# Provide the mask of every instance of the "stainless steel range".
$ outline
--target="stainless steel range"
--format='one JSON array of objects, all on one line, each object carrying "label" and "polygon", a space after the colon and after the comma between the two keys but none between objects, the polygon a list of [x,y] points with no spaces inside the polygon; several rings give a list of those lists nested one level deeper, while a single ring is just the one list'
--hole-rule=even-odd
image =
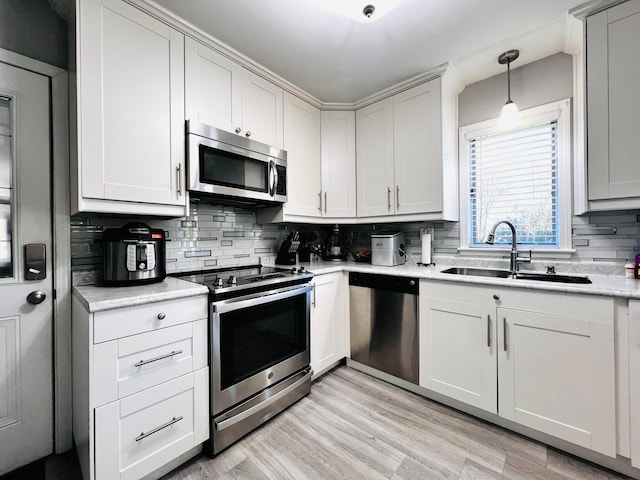
[{"label": "stainless steel range", "polygon": [[301,268],[279,268],[253,266],[249,267],[176,275],[182,279],[207,285],[210,290],[210,312],[209,347],[211,379],[211,432],[212,454],[218,453],[261,424],[310,392],[312,371],[309,366],[309,328],[311,280],[314,275]]}]

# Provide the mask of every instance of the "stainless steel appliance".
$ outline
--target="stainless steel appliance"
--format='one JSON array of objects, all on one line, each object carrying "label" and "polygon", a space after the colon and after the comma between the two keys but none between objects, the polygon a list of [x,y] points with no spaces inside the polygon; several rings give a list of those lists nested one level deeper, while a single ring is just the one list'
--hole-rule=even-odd
[{"label": "stainless steel appliance", "polygon": [[405,380],[417,385],[419,381],[418,346],[418,280],[413,278],[351,272],[349,276],[350,304],[350,333],[351,359],[360,363]]},{"label": "stainless steel appliance", "polygon": [[283,203],[287,201],[287,155],[286,151],[237,135],[202,124],[186,121],[187,137],[188,187],[192,193],[213,196],[221,202],[254,205]]},{"label": "stainless steel appliance", "polygon": [[119,228],[110,228],[105,230],[103,234],[103,251],[104,283],[108,285],[132,285],[158,282],[163,280],[166,276],[165,232],[160,229],[153,229],[144,223],[130,222]]},{"label": "stainless steel appliance", "polygon": [[372,265],[389,266],[394,266],[406,263],[405,240],[404,232],[381,232],[371,235],[371,249],[372,253],[371,260]]},{"label": "stainless steel appliance", "polygon": [[218,453],[261,424],[310,392],[311,381],[309,338],[310,298],[312,274],[301,268],[276,268],[254,266],[246,268],[179,275],[183,279],[207,285],[210,290],[210,338],[211,403],[211,432],[212,454]]}]

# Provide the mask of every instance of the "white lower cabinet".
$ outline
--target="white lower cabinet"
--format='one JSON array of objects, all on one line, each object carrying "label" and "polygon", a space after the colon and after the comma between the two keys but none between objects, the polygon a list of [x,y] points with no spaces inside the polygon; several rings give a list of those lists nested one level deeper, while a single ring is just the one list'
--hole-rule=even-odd
[{"label": "white lower cabinet", "polygon": [[81,469],[86,480],[119,479],[136,480],[152,474],[209,439],[209,375],[207,345],[207,295],[201,295],[90,313],[76,297],[73,301],[73,428]]},{"label": "white lower cabinet", "polygon": [[344,279],[344,272],[317,275],[313,280],[312,302],[310,324],[310,349],[311,365],[315,377],[325,372],[347,355],[347,330]]},{"label": "white lower cabinet", "polygon": [[204,368],[95,409],[95,429],[97,433],[95,443],[95,464],[96,478],[132,480],[140,478],[160,468],[180,454],[185,452],[208,439],[208,369]]},{"label": "white lower cabinet", "polygon": [[498,415],[506,419],[583,447],[614,457],[616,453],[614,349],[614,303],[612,298],[513,289],[463,285],[424,280],[420,287],[420,385],[431,390]]}]

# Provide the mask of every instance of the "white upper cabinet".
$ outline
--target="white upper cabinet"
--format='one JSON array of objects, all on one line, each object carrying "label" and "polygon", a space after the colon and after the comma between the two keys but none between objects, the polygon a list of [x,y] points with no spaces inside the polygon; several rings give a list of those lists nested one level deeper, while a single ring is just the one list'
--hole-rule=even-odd
[{"label": "white upper cabinet", "polygon": [[628,1],[586,18],[587,145],[588,195],[590,210],[601,210],[640,207],[640,164],[637,151],[637,138],[640,131],[640,92],[637,86],[637,80],[640,76],[640,57],[637,53],[640,49],[640,2]]},{"label": "white upper cabinet", "polygon": [[356,216],[355,116],[354,111],[323,111],[285,91],[284,98],[284,147],[287,152],[287,177],[288,201],[284,206],[258,209],[257,220],[261,223],[292,221],[311,221],[320,223],[354,221]]},{"label": "white upper cabinet", "polygon": [[363,217],[393,215],[395,210],[395,189],[393,154],[393,102],[390,97],[356,111],[356,131],[357,197],[357,217]]},{"label": "white upper cabinet", "polygon": [[[247,137],[276,147],[283,148],[283,89],[275,85],[254,73],[243,68],[242,81],[242,96],[241,100],[242,126],[237,126],[234,131]],[[239,133],[238,128],[242,129]]]},{"label": "white upper cabinet", "polygon": [[457,157],[457,96],[461,85],[446,73],[441,76],[356,111],[357,163],[358,190],[357,211],[358,217],[382,217],[402,215],[404,220],[458,220]]},{"label": "white upper cabinet", "polygon": [[321,165],[322,187],[322,216],[330,218],[356,218],[356,207],[355,116],[354,111],[323,111],[321,117]]},{"label": "white upper cabinet", "polygon": [[172,28],[124,2],[116,0],[88,0],[77,3],[77,112],[72,112],[77,118],[77,162],[72,162],[74,174],[72,197],[72,212],[82,211],[172,215],[184,215],[186,200],[184,187],[184,36]]},{"label": "white upper cabinet", "polygon": [[186,118],[192,121],[216,127],[226,131],[233,132],[241,123],[241,112],[239,99],[234,99],[233,90],[240,91],[242,67],[214,50],[188,37],[185,40],[185,96]]},{"label": "white upper cabinet", "polygon": [[396,214],[407,214],[442,211],[442,162],[441,158],[442,144],[440,113],[441,109],[440,80],[439,78],[393,96],[394,130],[394,173],[396,193]]},{"label": "white upper cabinet", "polygon": [[284,147],[287,152],[287,189],[288,201],[284,206],[285,213],[289,215],[297,215],[313,217],[320,217],[320,193],[321,189],[320,166],[320,127],[321,119],[320,110],[285,91],[284,100]]},{"label": "white upper cabinet", "polygon": [[274,146],[283,148],[283,89],[252,72],[212,49],[190,38],[185,39],[185,81],[186,117],[191,120],[206,124]]}]

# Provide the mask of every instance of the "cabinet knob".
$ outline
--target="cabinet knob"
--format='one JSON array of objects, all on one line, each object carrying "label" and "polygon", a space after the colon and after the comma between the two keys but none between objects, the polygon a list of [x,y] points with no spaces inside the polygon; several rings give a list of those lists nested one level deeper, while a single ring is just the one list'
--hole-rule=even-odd
[{"label": "cabinet knob", "polygon": [[247,131],[245,135],[247,138],[251,136],[251,132],[249,131]]},{"label": "cabinet knob", "polygon": [[493,299],[496,300],[500,300],[500,296],[497,294],[493,294]]},{"label": "cabinet knob", "polygon": [[165,317],[166,316],[165,313],[161,312],[157,315],[158,320],[163,320]]},{"label": "cabinet knob", "polygon": [[241,128],[239,127],[238,126],[235,130],[235,133],[238,134],[241,132]]}]

